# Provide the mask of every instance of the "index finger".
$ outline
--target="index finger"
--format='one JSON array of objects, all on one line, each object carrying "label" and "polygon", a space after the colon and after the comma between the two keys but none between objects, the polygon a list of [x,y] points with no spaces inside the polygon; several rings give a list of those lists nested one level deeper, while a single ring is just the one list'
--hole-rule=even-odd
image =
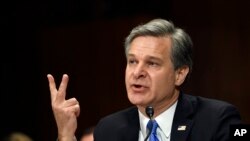
[{"label": "index finger", "polygon": [[56,97],[57,93],[57,90],[55,82],[53,76],[50,74],[47,75],[47,76],[49,84],[50,91],[51,95],[51,100],[54,101]]}]

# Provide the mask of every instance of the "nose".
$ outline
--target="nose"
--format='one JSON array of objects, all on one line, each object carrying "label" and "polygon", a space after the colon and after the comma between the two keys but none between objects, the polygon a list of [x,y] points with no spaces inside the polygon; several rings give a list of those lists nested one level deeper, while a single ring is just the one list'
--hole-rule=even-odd
[{"label": "nose", "polygon": [[144,66],[142,65],[144,64],[138,64],[135,68],[133,74],[134,74],[134,78],[136,79],[145,78],[147,74]]}]

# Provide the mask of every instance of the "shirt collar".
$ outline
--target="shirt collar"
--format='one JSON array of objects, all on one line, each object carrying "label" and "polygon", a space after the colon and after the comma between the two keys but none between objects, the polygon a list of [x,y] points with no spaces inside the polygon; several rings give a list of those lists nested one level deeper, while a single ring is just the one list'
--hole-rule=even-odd
[{"label": "shirt collar", "polygon": [[[174,115],[177,104],[178,101],[176,101],[173,105],[166,110],[155,118],[155,119],[157,122],[159,126],[159,129],[163,131],[162,132],[166,135],[165,136],[169,137],[170,133],[171,133],[171,129]],[[140,124],[140,128],[144,138],[145,138],[147,134],[146,127],[147,124],[149,120],[149,118],[145,116],[138,110],[139,114]]]}]

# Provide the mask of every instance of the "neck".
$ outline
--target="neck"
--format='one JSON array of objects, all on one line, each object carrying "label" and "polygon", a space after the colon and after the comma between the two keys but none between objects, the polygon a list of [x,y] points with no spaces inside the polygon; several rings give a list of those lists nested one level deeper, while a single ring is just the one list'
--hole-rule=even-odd
[{"label": "neck", "polygon": [[[165,99],[167,100],[162,100],[162,101],[156,104],[150,105],[153,106],[154,110],[154,113],[153,118],[157,117],[159,115],[165,111],[170,107],[178,100],[179,94],[180,92],[179,91],[175,91],[173,96],[169,98]],[[145,110],[146,106],[137,106],[141,113],[145,114],[143,115],[147,117],[147,113],[146,115]]]}]

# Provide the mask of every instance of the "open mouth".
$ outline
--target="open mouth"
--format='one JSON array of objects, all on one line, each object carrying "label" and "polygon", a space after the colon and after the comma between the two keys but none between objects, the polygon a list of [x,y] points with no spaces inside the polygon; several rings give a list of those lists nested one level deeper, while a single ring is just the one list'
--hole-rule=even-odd
[{"label": "open mouth", "polygon": [[132,84],[132,89],[135,91],[140,92],[145,91],[148,87],[144,85],[138,84]]},{"label": "open mouth", "polygon": [[134,84],[133,87],[138,88],[142,88],[143,86],[142,85]]}]

